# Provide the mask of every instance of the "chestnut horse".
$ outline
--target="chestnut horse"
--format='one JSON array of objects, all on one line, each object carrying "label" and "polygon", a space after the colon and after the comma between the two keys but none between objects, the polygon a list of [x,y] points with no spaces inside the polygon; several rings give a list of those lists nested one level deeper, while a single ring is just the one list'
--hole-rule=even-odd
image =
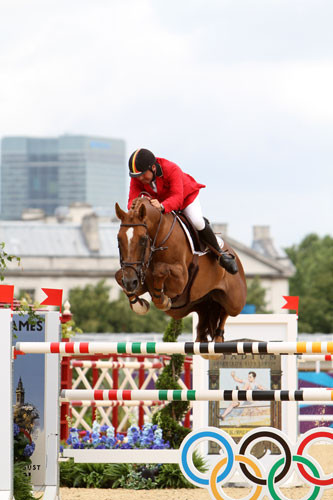
[{"label": "chestnut horse", "polygon": [[[215,342],[223,342],[224,327],[227,317],[239,315],[246,302],[246,283],[242,265],[236,253],[225,242],[223,249],[235,255],[239,271],[234,275],[227,273],[218,263],[211,251],[199,257],[197,267],[193,263],[193,254],[187,238],[174,213],[163,214],[151,205],[147,198],[137,198],[128,212],[123,211],[116,202],[115,208],[117,217],[121,220],[118,241],[121,268],[116,273],[116,279],[128,298],[131,309],[138,314],[148,313],[149,303],[140,296],[148,291],[155,306],[175,319],[180,319],[195,311],[199,317],[196,341],[207,342],[209,334]],[[190,273],[191,266],[196,271]]]}]

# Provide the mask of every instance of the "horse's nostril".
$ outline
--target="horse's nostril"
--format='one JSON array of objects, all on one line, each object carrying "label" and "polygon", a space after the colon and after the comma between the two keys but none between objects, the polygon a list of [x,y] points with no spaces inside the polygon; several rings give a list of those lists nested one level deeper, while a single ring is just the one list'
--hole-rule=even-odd
[{"label": "horse's nostril", "polygon": [[131,292],[135,291],[138,288],[139,282],[137,278],[131,279],[129,279],[123,278],[123,284],[126,290],[130,292]]}]

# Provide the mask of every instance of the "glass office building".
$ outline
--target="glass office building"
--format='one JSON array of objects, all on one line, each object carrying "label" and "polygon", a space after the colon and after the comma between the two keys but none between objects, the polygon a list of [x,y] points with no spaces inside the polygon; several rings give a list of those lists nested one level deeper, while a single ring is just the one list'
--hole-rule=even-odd
[{"label": "glass office building", "polygon": [[1,156],[1,219],[20,219],[23,211],[30,208],[36,208],[43,209],[46,214],[53,215],[56,208],[60,206],[68,206],[74,202],[86,202],[95,207],[113,208],[116,201],[124,208],[127,204],[127,181],[128,177],[125,144],[123,140],[94,137],[69,135],[64,135],[57,138],[6,137],[2,139]]}]

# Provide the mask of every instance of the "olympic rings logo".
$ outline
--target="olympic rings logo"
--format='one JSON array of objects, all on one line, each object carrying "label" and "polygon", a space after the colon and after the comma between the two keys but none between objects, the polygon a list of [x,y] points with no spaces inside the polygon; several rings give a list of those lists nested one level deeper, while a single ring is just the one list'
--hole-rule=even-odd
[{"label": "olympic rings logo", "polygon": [[[267,427],[258,428],[245,434],[238,444],[223,430],[212,427],[207,427],[192,432],[183,440],[180,450],[180,467],[185,477],[194,485],[208,490],[213,500],[225,500],[231,498],[220,488],[238,472],[237,482],[244,480],[253,484],[251,491],[243,500],[261,500],[265,494],[274,500],[289,500],[279,490],[282,481],[286,482],[293,472],[297,471],[306,483],[310,484],[312,488],[301,500],[314,500],[321,497],[324,490],[333,486],[333,475],[327,477],[323,472],[321,466],[312,456],[306,454],[309,447],[316,441],[329,441],[333,446],[333,429],[325,427],[313,429],[302,435],[295,445],[291,445],[287,436],[278,429]],[[221,449],[220,455],[216,455],[217,461],[210,471],[203,474],[196,469],[192,460],[193,451],[200,443],[209,440],[213,441],[220,445]],[[268,441],[275,444],[280,450],[282,454],[265,457],[259,461],[250,452],[254,445],[263,441]],[[235,470],[239,462],[239,471]],[[296,467],[292,467],[295,462]]]}]

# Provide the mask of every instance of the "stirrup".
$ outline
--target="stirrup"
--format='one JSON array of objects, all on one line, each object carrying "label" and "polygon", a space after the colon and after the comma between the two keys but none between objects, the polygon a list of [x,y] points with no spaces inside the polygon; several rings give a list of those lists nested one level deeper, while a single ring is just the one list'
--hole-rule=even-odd
[{"label": "stirrup", "polygon": [[236,261],[235,256],[232,255],[222,251],[218,260],[219,263],[221,267],[222,267],[228,272],[233,275],[237,273],[238,271],[238,266]]}]

